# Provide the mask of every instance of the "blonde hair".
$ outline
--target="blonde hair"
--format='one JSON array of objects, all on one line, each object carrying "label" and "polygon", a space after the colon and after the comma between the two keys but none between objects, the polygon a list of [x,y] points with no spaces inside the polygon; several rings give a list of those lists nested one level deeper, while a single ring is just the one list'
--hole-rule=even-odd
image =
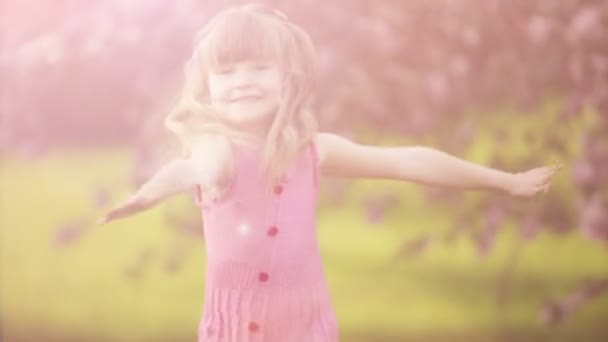
[{"label": "blonde hair", "polygon": [[224,63],[237,62],[244,59],[261,57],[275,61],[284,73],[282,97],[279,107],[264,142],[259,172],[274,183],[280,179],[293,159],[311,140],[318,129],[316,119],[307,108],[316,80],[316,52],[309,36],[305,31],[288,20],[283,13],[259,4],[249,4],[224,10],[211,19],[196,37],[193,56],[185,63],[185,80],[183,90],[177,104],[165,119],[165,126],[177,136],[182,143],[184,157],[189,156],[195,144],[203,144],[210,150],[230,151],[232,153],[217,155],[214,161],[221,164],[221,179],[217,178],[212,186],[220,188],[227,183],[234,173],[234,146],[247,143],[248,135],[233,128],[216,109],[210,105],[207,83],[208,70]]}]

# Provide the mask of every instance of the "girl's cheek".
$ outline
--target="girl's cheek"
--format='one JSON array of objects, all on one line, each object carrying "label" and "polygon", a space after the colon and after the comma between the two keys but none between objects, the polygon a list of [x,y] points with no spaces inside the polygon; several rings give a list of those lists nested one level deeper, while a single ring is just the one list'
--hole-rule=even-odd
[{"label": "girl's cheek", "polygon": [[221,103],[226,101],[227,97],[227,91],[225,88],[215,87],[210,93],[211,101],[216,104],[221,104]]}]

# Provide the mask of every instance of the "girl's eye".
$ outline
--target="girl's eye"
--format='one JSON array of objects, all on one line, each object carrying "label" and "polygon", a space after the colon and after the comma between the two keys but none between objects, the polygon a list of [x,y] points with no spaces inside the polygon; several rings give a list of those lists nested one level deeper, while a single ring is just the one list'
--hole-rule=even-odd
[{"label": "girl's eye", "polygon": [[231,72],[232,72],[233,68],[229,66],[223,66],[216,68],[214,71],[214,73],[219,74],[227,74]]},{"label": "girl's eye", "polygon": [[256,64],[254,67],[255,70],[258,71],[264,71],[269,69],[270,67],[270,65],[266,64]]}]

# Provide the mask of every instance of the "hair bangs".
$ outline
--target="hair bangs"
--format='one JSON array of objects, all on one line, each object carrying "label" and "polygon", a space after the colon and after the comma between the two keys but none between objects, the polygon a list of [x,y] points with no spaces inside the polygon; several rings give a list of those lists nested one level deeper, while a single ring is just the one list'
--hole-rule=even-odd
[{"label": "hair bangs", "polygon": [[207,70],[217,68],[223,65],[230,64],[246,60],[269,60],[284,66],[283,48],[286,44],[285,40],[289,38],[285,31],[285,26],[278,23],[276,19],[267,18],[260,14],[243,11],[234,11],[224,14],[212,27],[201,43],[202,63]]}]

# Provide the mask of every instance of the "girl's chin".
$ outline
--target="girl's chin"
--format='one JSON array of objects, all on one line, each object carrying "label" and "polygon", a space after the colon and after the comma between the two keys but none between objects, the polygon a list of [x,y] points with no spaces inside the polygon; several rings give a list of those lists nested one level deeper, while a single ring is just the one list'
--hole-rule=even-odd
[{"label": "girl's chin", "polygon": [[260,113],[256,114],[249,112],[245,113],[231,113],[229,116],[229,121],[235,126],[241,128],[251,127],[258,126],[264,122],[268,121],[270,118],[270,113]]},{"label": "girl's chin", "polygon": [[246,111],[242,112],[231,112],[229,116],[230,120],[231,121],[237,123],[257,122],[266,119],[270,116],[269,113],[253,113],[250,111]]},{"label": "girl's chin", "polygon": [[269,110],[266,108],[258,108],[250,106],[249,107],[237,108],[231,108],[228,113],[230,119],[235,122],[250,122],[268,119],[271,115],[273,111]]}]

